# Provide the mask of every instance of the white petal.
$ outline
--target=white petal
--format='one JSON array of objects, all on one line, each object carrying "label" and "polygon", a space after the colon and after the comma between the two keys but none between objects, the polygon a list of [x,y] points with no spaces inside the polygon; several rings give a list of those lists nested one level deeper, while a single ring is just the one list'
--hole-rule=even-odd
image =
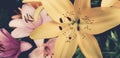
[{"label": "white petal", "polygon": [[11,35],[15,38],[21,38],[29,36],[29,35],[32,30],[31,29],[23,28],[18,28],[14,29],[11,33]]},{"label": "white petal", "polygon": [[9,22],[9,26],[12,27],[25,27],[25,24],[23,20],[21,19],[14,19],[16,20],[12,20]]}]

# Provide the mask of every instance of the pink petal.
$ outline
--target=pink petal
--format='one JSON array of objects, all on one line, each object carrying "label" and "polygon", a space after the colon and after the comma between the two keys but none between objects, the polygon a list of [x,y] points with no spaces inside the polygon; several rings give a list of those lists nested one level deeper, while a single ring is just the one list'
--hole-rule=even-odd
[{"label": "pink petal", "polygon": [[1,29],[0,30],[0,39],[5,38],[12,38],[12,36],[3,28]]},{"label": "pink petal", "polygon": [[21,38],[29,36],[29,35],[32,30],[28,28],[18,28],[14,29],[11,33],[11,35],[15,38]]},{"label": "pink petal", "polygon": [[37,46],[38,47],[39,47],[43,46],[44,42],[44,39],[37,39],[39,40],[34,40],[34,41]]},{"label": "pink petal", "polygon": [[21,45],[20,46],[21,52],[29,50],[31,47],[32,49],[32,45],[30,43],[23,41],[21,41]]},{"label": "pink petal", "polygon": [[15,19],[21,19],[21,15],[19,14],[15,15],[14,15],[10,18]]},{"label": "pink petal", "polygon": [[20,50],[19,45],[20,47],[20,42],[11,37],[9,33],[4,29],[0,29],[0,58],[5,58],[3,57],[8,58],[8,57],[11,58],[15,58],[19,53],[20,55]]},{"label": "pink petal", "polygon": [[44,58],[44,51],[43,53],[44,47],[42,46],[40,47],[39,47],[34,50],[29,54],[29,58]]},{"label": "pink petal", "polygon": [[49,40],[48,41],[48,42],[44,44],[45,46],[43,47],[48,48],[44,50],[44,53],[52,57],[54,53],[54,48],[56,39],[54,38]]},{"label": "pink petal", "polygon": [[46,10],[43,10],[40,15],[42,16],[43,22],[44,23],[50,21],[51,21],[51,17],[47,14]]},{"label": "pink petal", "polygon": [[31,5],[25,4],[22,6],[22,12],[21,10],[22,14],[22,18],[25,19],[24,16],[26,16],[26,14],[28,14],[32,16],[33,16],[35,10]]},{"label": "pink petal", "polygon": [[25,22],[21,19],[14,19],[16,20],[11,20],[9,24],[10,27],[25,27]]}]

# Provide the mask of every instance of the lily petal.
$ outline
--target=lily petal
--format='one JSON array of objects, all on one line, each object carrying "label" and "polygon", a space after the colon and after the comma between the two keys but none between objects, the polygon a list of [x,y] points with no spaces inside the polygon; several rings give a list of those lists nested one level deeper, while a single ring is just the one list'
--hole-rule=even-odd
[{"label": "lily petal", "polygon": [[34,16],[34,21],[36,22],[38,20],[40,12],[44,9],[43,6],[38,7],[35,11]]},{"label": "lily petal", "polygon": [[110,21],[103,22],[92,24],[81,24],[81,32],[85,32],[91,34],[99,34],[104,32],[110,29],[112,29],[112,28],[117,26],[118,25],[120,24],[116,21],[112,20]]},{"label": "lily petal", "polygon": [[83,33],[85,34],[78,33],[78,43],[80,48],[82,52],[85,56],[87,58],[103,58],[98,44],[97,41],[94,36],[90,35],[91,34],[87,34]]},{"label": "lily petal", "polygon": [[30,43],[23,41],[21,41],[20,48],[22,52],[25,51],[29,50],[31,47],[32,49],[32,45]]},{"label": "lily petal", "polygon": [[105,1],[107,0],[102,0],[101,7],[113,7],[120,8],[120,1],[118,0],[111,0]]},{"label": "lily petal", "polygon": [[[69,0],[64,0],[64,2],[62,2],[59,0],[42,0],[43,5],[46,11],[48,12],[49,16],[51,16],[53,20],[59,23],[60,23],[60,17],[62,19],[64,23],[69,23],[70,21],[69,22],[68,17],[72,20],[76,19],[75,18],[75,15],[74,8],[72,4]],[[53,13],[54,13],[54,14],[53,15]]]},{"label": "lily petal", "polygon": [[10,27],[24,27],[25,22],[21,19],[14,19],[16,20],[11,20],[9,24]]},{"label": "lily petal", "polygon": [[91,0],[75,0],[74,4],[75,10],[77,15],[81,14],[82,10],[84,10],[90,8],[91,8]]},{"label": "lily petal", "polygon": [[74,36],[74,39],[68,40],[70,38],[66,37],[69,36],[69,31],[65,33],[67,33],[67,35],[65,36],[61,36],[57,38],[55,45],[55,51],[54,58],[72,58],[72,57],[74,54],[76,50],[77,46],[77,40],[76,38],[75,40],[76,36]]},{"label": "lily petal", "polygon": [[29,36],[29,35],[32,30],[28,28],[18,28],[14,29],[11,33],[11,35],[15,38],[21,38]]},{"label": "lily petal", "polygon": [[101,7],[109,7],[113,6],[114,3],[118,1],[116,0],[102,0]]},{"label": "lily petal", "polygon": [[39,47],[35,49],[29,54],[29,58],[45,58],[44,55],[44,47],[42,46],[40,47]]},{"label": "lily petal", "polygon": [[43,46],[44,42],[44,39],[37,39],[39,40],[34,40],[35,43],[37,47],[39,47]]},{"label": "lily petal", "polygon": [[117,0],[116,3],[114,3],[113,7],[120,8],[120,0]]},{"label": "lily petal", "polygon": [[56,37],[60,34],[64,32],[63,31],[62,29],[65,29],[66,31],[65,27],[66,29],[66,26],[63,26],[55,22],[51,21],[49,22],[47,22],[37,28],[31,32],[30,37],[33,39],[37,39],[50,38]]},{"label": "lily petal", "polygon": [[43,10],[40,14],[43,20],[42,24],[48,22],[48,21],[52,21],[51,18],[46,11],[47,10]]},{"label": "lily petal", "polygon": [[81,23],[86,23],[91,22],[92,23],[96,23],[108,20],[113,20],[111,19],[115,20],[119,20],[120,16],[119,17],[120,9],[119,8],[109,7],[101,7],[103,8],[98,7],[97,8],[93,8],[86,10],[83,11],[81,16],[80,17]]},{"label": "lily petal", "polygon": [[[81,18],[81,22],[83,19],[84,22],[82,22],[81,23],[80,27],[81,25],[81,31],[91,34],[98,34],[106,31],[118,25],[119,25],[120,21],[120,19],[119,21],[120,15],[119,17],[120,10],[115,8],[101,8],[101,10],[98,8],[94,8],[93,10],[85,11],[87,12],[83,14],[88,18],[83,17],[85,18]],[[92,15],[89,15],[90,14]]]}]

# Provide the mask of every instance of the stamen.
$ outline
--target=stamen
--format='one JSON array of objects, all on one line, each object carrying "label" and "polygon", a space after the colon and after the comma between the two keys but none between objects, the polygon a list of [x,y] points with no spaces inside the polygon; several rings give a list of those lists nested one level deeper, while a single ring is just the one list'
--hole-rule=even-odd
[{"label": "stamen", "polygon": [[69,17],[66,18],[70,21],[71,21],[71,18]]},{"label": "stamen", "polygon": [[27,12],[26,16],[27,14],[27,18],[29,18],[29,14]]},{"label": "stamen", "polygon": [[63,27],[59,26],[59,29],[62,30],[62,28]]},{"label": "stamen", "polygon": [[33,18],[33,17],[27,13],[27,19],[28,17],[27,21],[32,22],[34,21],[29,19],[31,18],[32,20]]},{"label": "stamen", "polygon": [[54,55],[54,53],[51,54]]},{"label": "stamen", "polygon": [[64,23],[63,22],[62,18],[59,19],[60,23]]},{"label": "stamen", "polygon": [[45,49],[46,51],[50,50],[46,45]]},{"label": "stamen", "polygon": [[69,37],[70,41],[72,38],[73,37]]},{"label": "stamen", "polygon": [[28,23],[26,16],[24,16],[26,24],[27,23]]},{"label": "stamen", "polygon": [[77,31],[80,31],[80,27],[78,25],[77,27]]},{"label": "stamen", "polygon": [[28,20],[29,22],[33,22],[33,20]]},{"label": "stamen", "polygon": [[32,19],[34,18],[30,15],[28,16]]},{"label": "stamen", "polygon": [[48,16],[49,16],[48,12],[47,15]]},{"label": "stamen", "polygon": [[26,16],[24,16],[25,20],[26,23],[31,22],[33,22],[33,20],[30,20],[29,17],[32,19],[34,18],[32,16],[27,14],[27,18]]},{"label": "stamen", "polygon": [[77,24],[80,24],[80,19],[78,19],[77,22]]}]

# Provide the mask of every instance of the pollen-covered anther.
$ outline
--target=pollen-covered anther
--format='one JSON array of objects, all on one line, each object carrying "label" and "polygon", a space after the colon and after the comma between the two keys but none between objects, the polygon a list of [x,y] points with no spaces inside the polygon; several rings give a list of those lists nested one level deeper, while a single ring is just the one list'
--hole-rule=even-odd
[{"label": "pollen-covered anther", "polygon": [[78,25],[77,27],[77,31],[80,31],[80,27]]},{"label": "pollen-covered anther", "polygon": [[28,16],[32,19],[35,19],[30,15]]},{"label": "pollen-covered anther", "polygon": [[24,16],[25,22],[28,23],[26,16]]},{"label": "pollen-covered anther", "polygon": [[68,17],[66,18],[70,21],[72,21],[70,17]]},{"label": "pollen-covered anther", "polygon": [[64,23],[63,22],[62,18],[59,19],[60,23]]},{"label": "pollen-covered anther", "polygon": [[73,39],[71,38],[73,37],[69,37],[69,40]]},{"label": "pollen-covered anther", "polygon": [[62,28],[63,27],[59,26],[59,29],[62,30]]},{"label": "pollen-covered anther", "polygon": [[77,22],[77,24],[80,24],[80,19],[78,19]]}]

